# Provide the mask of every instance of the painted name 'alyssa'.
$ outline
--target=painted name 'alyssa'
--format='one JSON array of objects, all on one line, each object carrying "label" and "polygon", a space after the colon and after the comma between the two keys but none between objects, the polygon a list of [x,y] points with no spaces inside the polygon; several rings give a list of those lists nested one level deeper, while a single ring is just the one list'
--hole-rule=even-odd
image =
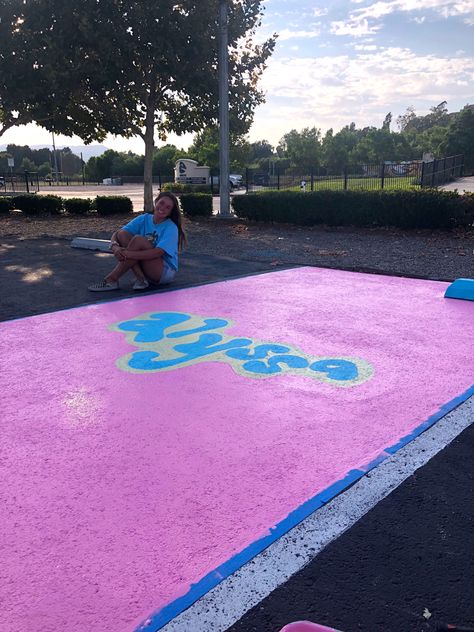
[{"label": "painted name 'alyssa'", "polygon": [[237,374],[252,378],[264,378],[275,375],[290,374],[304,375],[336,386],[351,387],[366,381],[373,375],[373,369],[369,363],[359,358],[318,356],[308,355],[289,345],[228,336],[223,331],[234,324],[231,320],[220,318],[210,318],[181,312],[153,312],[110,326],[111,330],[125,333],[127,341],[140,349],[120,358],[116,363],[120,369],[137,373],[145,373],[171,370],[205,361],[224,362],[230,365]]}]

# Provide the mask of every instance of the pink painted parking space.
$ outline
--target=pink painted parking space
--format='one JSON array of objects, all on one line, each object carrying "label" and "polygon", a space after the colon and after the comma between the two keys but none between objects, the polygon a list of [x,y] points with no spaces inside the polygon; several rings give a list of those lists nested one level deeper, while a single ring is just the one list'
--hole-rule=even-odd
[{"label": "pink painted parking space", "polygon": [[131,631],[137,628],[155,630],[289,528],[473,392],[474,303],[442,298],[448,284],[309,268],[299,268],[171,292],[86,306],[0,324],[3,368],[0,379],[3,404],[1,472],[4,539],[2,543],[3,624],[8,630]]}]

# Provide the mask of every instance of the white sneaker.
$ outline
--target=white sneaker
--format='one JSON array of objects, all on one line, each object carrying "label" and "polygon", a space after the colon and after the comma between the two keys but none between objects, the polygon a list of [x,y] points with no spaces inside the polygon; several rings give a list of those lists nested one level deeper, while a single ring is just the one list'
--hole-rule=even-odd
[{"label": "white sneaker", "polygon": [[94,292],[107,291],[118,290],[119,286],[118,282],[112,282],[103,280],[92,285],[88,287],[88,290]]},{"label": "white sneaker", "polygon": [[146,289],[149,287],[149,283],[147,279],[139,280],[137,279],[134,284],[133,286],[133,290],[137,291]]}]

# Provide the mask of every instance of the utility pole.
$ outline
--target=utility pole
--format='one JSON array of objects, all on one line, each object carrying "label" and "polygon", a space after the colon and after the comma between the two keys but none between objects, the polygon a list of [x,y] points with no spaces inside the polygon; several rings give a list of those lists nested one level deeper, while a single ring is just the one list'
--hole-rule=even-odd
[{"label": "utility pole", "polygon": [[58,166],[56,149],[54,131],[52,131],[52,135],[53,153],[54,162],[55,174],[55,178],[56,184],[58,181]]},{"label": "utility pole", "polygon": [[228,66],[228,0],[219,0],[219,64],[218,68],[219,88],[219,135],[220,149],[219,154],[220,174],[219,181],[220,203],[220,215],[224,217],[230,217],[229,165],[229,89]]}]

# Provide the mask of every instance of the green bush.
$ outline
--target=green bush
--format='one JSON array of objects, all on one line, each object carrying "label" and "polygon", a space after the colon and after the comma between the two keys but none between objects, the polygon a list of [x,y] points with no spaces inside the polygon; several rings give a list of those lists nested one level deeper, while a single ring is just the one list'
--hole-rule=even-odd
[{"label": "green bush", "polygon": [[300,192],[263,192],[232,197],[232,206],[237,216],[257,221],[283,222],[301,225],[313,225],[322,224],[334,226],[350,225],[357,226],[391,226],[409,229],[421,229],[425,228],[448,229],[472,224],[474,213],[474,199],[452,192],[424,189],[417,190],[364,191],[360,190]]},{"label": "green bush", "polygon": [[208,193],[190,193],[188,194],[184,194],[180,196],[180,201],[183,213],[190,217],[197,216],[212,216],[213,206],[212,195]]},{"label": "green bush", "polygon": [[53,214],[60,214],[63,209],[63,200],[60,196],[50,195],[22,194],[23,195],[18,195],[13,198],[13,208],[20,210],[25,214],[32,215],[44,213]]},{"label": "green bush", "polygon": [[12,199],[9,197],[0,197],[0,215],[4,214],[8,214],[9,212],[13,207],[12,203]]},{"label": "green bush", "polygon": [[209,185],[195,185],[179,183],[167,182],[161,187],[161,191],[168,191],[172,192],[176,194],[189,193],[209,193],[211,189]]},{"label": "green bush", "polygon": [[94,201],[94,206],[98,214],[103,216],[115,214],[133,213],[133,205],[131,199],[125,196],[97,196]]},{"label": "green bush", "polygon": [[66,211],[70,214],[79,215],[84,215],[88,213],[91,209],[92,205],[92,200],[89,198],[70,198],[64,200],[64,207]]}]

